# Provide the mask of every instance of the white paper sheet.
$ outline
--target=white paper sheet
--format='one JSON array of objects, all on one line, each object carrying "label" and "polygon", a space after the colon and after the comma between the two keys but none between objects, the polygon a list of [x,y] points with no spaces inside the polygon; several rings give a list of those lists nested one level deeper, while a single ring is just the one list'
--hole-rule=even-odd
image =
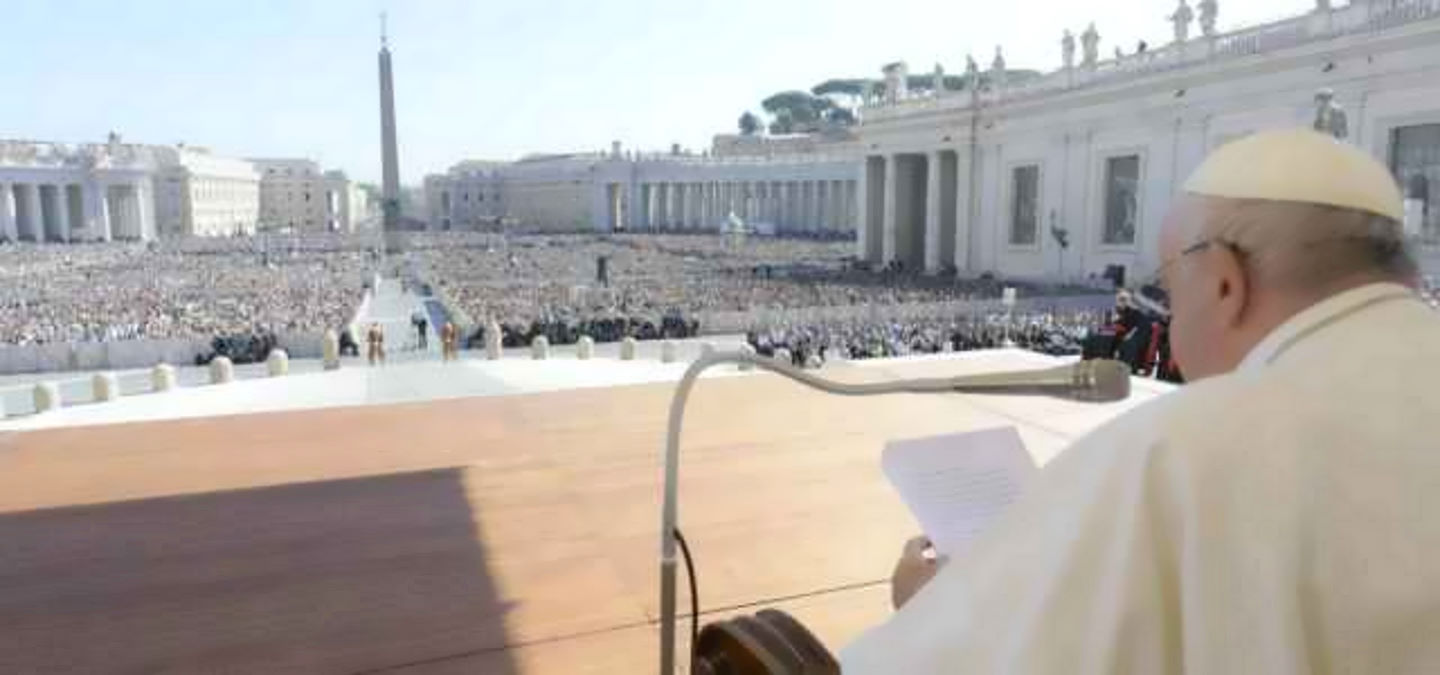
[{"label": "white paper sheet", "polygon": [[988,527],[1019,495],[1038,470],[1014,427],[1000,427],[972,432],[889,442],[882,454],[882,468],[939,554],[952,556],[959,553]]}]

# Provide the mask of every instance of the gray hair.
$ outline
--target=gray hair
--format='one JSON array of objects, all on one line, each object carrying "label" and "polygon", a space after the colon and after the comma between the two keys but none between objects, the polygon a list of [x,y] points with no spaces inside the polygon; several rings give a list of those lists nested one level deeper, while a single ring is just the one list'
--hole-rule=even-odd
[{"label": "gray hair", "polygon": [[1401,224],[1389,218],[1367,212],[1334,206],[1270,200],[1207,199],[1208,211],[1201,236],[1231,244],[1244,253],[1251,270],[1263,283],[1292,288],[1317,288],[1358,275],[1367,275],[1407,283],[1418,274],[1418,265],[1409,250]]}]

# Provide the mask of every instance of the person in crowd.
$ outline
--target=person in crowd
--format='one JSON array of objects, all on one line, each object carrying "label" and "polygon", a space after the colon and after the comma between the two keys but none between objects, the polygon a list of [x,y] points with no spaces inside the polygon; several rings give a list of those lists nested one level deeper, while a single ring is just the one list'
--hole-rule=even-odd
[{"label": "person in crowd", "polygon": [[346,356],[359,357],[359,348],[353,324],[348,324],[339,332],[339,351],[341,356]]},{"label": "person in crowd", "polygon": [[458,330],[454,323],[450,321],[446,321],[443,326],[441,331],[442,349],[442,359],[446,361],[458,360]]},{"label": "person in crowd", "polygon": [[1066,673],[1185,673],[1440,672],[1440,576],[1440,519],[1428,517],[1440,476],[1434,439],[1440,436],[1440,399],[1429,390],[1440,375],[1440,317],[1415,293],[1416,267],[1403,238],[1401,195],[1389,171],[1361,150],[1307,129],[1257,133],[1219,148],[1193,173],[1167,217],[1160,236],[1160,283],[1170,292],[1172,354],[1190,383],[1138,407],[1080,439],[1045,467],[1018,501],[964,553],[941,563],[928,558],[923,541],[906,546],[896,567],[897,612],[841,652],[846,674],[983,672]]},{"label": "person in crowd", "polygon": [[422,310],[415,310],[411,316],[411,323],[416,335],[416,343],[417,349],[423,350],[428,349],[428,322]]},{"label": "person in crowd", "polygon": [[379,323],[372,323],[367,331],[367,359],[370,366],[374,366],[378,364],[383,364],[385,360],[384,339],[384,331]]}]

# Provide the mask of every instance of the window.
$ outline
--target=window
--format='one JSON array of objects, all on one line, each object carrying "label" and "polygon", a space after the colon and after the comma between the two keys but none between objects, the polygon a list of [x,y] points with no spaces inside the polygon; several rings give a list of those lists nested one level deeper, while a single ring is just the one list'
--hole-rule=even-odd
[{"label": "window", "polygon": [[1032,246],[1037,243],[1039,168],[1036,164],[1013,168],[1011,192],[1009,244],[1016,246]]},{"label": "window", "polygon": [[1135,245],[1138,219],[1138,190],[1140,175],[1140,160],[1138,154],[1108,158],[1105,173],[1104,225],[1102,245]]},{"label": "window", "polygon": [[1425,243],[1440,243],[1440,210],[1435,202],[1440,195],[1435,195],[1440,179],[1440,123],[1395,128],[1391,134],[1391,168],[1401,187],[1405,202],[1405,231],[1420,236]]}]

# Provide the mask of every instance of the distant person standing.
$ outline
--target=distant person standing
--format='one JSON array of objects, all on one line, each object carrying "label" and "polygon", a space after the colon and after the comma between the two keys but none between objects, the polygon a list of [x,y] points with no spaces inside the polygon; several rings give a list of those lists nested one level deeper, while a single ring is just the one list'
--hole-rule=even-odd
[{"label": "distant person standing", "polygon": [[417,349],[428,349],[428,322],[423,312],[417,309],[412,315],[411,320],[416,331],[417,341]]},{"label": "distant person standing", "polygon": [[367,332],[367,356],[369,365],[374,366],[378,363],[383,364],[385,360],[384,343],[384,333],[379,323],[372,323]]},{"label": "distant person standing", "polygon": [[452,322],[446,321],[441,330],[442,350],[442,358],[446,361],[454,360],[458,359],[458,330]]}]

